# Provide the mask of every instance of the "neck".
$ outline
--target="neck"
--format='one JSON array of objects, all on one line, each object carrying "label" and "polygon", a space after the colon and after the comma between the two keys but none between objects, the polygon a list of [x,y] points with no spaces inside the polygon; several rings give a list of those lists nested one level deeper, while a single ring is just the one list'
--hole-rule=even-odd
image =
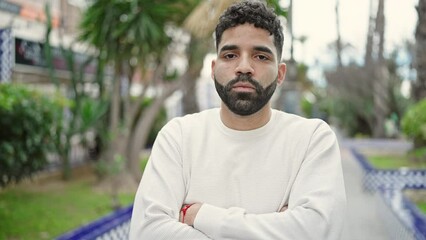
[{"label": "neck", "polygon": [[243,131],[253,130],[261,127],[267,124],[271,117],[272,111],[269,103],[257,112],[251,115],[245,116],[238,115],[229,110],[227,106],[222,102],[221,107],[220,115],[222,121],[226,127],[236,130]]}]

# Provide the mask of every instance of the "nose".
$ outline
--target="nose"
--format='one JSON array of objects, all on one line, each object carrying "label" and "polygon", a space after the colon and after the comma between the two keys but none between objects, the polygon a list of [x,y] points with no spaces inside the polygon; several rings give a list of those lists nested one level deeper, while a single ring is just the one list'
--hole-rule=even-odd
[{"label": "nose", "polygon": [[252,75],[254,72],[254,71],[253,67],[249,58],[245,57],[241,57],[240,60],[237,65],[235,71],[237,75],[244,74],[248,74]]}]

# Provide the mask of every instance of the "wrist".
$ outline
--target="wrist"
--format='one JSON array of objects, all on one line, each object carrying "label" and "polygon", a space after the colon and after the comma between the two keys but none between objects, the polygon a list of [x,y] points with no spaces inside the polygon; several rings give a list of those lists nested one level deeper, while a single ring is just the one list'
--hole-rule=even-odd
[{"label": "wrist", "polygon": [[181,222],[186,224],[190,226],[193,226],[195,219],[196,216],[198,212],[202,205],[201,203],[192,203],[194,204],[190,204],[184,205],[181,209]]},{"label": "wrist", "polygon": [[185,217],[187,216],[187,212],[191,206],[192,206],[196,203],[191,203],[193,204],[189,204],[183,205],[182,209],[181,207],[182,222],[183,223],[185,223]]}]

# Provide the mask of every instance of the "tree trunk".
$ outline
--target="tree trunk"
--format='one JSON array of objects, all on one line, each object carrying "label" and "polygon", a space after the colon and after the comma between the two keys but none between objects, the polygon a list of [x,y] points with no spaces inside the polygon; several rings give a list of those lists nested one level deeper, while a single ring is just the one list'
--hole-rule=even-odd
[{"label": "tree trunk", "polygon": [[189,57],[188,62],[188,68],[185,74],[183,85],[183,96],[182,100],[183,108],[183,114],[188,114],[192,113],[199,112],[199,108],[197,99],[196,88],[197,81],[200,75],[200,73],[203,67],[204,58],[209,49],[211,44],[210,40],[199,39],[192,37],[189,45],[188,54]]},{"label": "tree trunk", "polygon": [[364,61],[365,66],[366,66],[370,65],[373,61],[373,52],[374,28],[374,23],[372,15],[373,4],[373,0],[370,0],[370,7],[369,22],[368,27],[367,38],[365,54]]},{"label": "tree trunk", "polygon": [[289,6],[288,9],[288,19],[287,17],[288,25],[288,29],[290,36],[290,61],[294,61],[294,43],[293,26],[293,0],[290,0]]},{"label": "tree trunk", "polygon": [[341,39],[340,26],[339,7],[339,0],[336,0],[335,12],[336,16],[336,28],[337,34],[336,47],[338,66],[339,68],[343,67],[342,58],[342,46]]},{"label": "tree trunk", "polygon": [[286,62],[287,68],[286,79],[277,91],[279,91],[279,96],[274,104],[277,109],[287,112],[297,114],[301,114],[300,105],[300,93],[298,88],[297,77],[297,63],[294,57],[294,44],[293,23],[293,0],[290,0],[288,14],[288,29],[290,37],[290,59]]},{"label": "tree trunk", "polygon": [[416,39],[416,62],[417,78],[416,82],[413,87],[413,96],[416,101],[419,101],[426,98],[426,0],[420,0],[417,7],[418,17],[418,21],[415,35]]},{"label": "tree trunk", "polygon": [[117,66],[116,69],[116,73],[114,78],[112,88],[113,86],[111,98],[110,115],[110,131],[111,129],[113,135],[117,134],[119,123],[120,117],[120,102],[121,98],[120,93],[121,83],[120,85],[121,78],[121,74],[122,74],[120,70],[121,68]]},{"label": "tree trunk", "polygon": [[164,102],[178,87],[181,81],[177,80],[177,83],[165,89],[163,93],[155,99],[153,103],[145,110],[143,112],[140,118],[137,122],[134,128],[131,130],[130,139],[127,146],[127,166],[129,170],[133,175],[134,179],[139,180],[141,176],[140,161],[139,155],[141,151],[146,144],[151,128],[156,118],[162,107]]},{"label": "tree trunk", "polygon": [[388,105],[389,101],[389,76],[386,64],[384,57],[384,41],[385,43],[384,35],[385,27],[384,4],[384,0],[379,0],[379,2],[376,20],[376,33],[378,34],[379,40],[377,63],[375,68],[373,72],[374,77],[374,98],[375,118],[375,125],[373,133],[374,137],[379,138],[386,137],[385,126],[386,117],[387,117],[389,109]]}]

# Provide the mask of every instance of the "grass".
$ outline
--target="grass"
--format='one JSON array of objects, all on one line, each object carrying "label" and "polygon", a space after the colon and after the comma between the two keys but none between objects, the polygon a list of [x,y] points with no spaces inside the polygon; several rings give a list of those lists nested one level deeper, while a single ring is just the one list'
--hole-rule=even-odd
[{"label": "grass", "polygon": [[[111,197],[108,193],[100,191],[94,191],[94,178],[66,182],[50,183],[48,187],[38,187],[37,184],[32,185],[12,187],[0,192],[0,240],[51,239],[108,214],[112,211]],[[126,206],[132,203],[135,194],[120,194],[119,198],[122,205]]]},{"label": "grass", "polygon": [[426,215],[426,189],[405,189],[404,191],[405,195],[408,199],[409,200],[415,204],[420,211],[421,212]]},{"label": "grass", "polygon": [[422,213],[426,214],[426,201],[422,201],[424,202],[417,202],[416,204],[418,208],[419,208]]},{"label": "grass", "polygon": [[375,155],[373,156],[368,156],[369,163],[370,162],[373,166],[374,167],[380,169],[398,169],[402,167],[414,168],[415,169],[422,168],[426,168],[426,162],[424,161],[415,161],[409,160],[407,156],[405,155],[400,156],[384,155]]}]

